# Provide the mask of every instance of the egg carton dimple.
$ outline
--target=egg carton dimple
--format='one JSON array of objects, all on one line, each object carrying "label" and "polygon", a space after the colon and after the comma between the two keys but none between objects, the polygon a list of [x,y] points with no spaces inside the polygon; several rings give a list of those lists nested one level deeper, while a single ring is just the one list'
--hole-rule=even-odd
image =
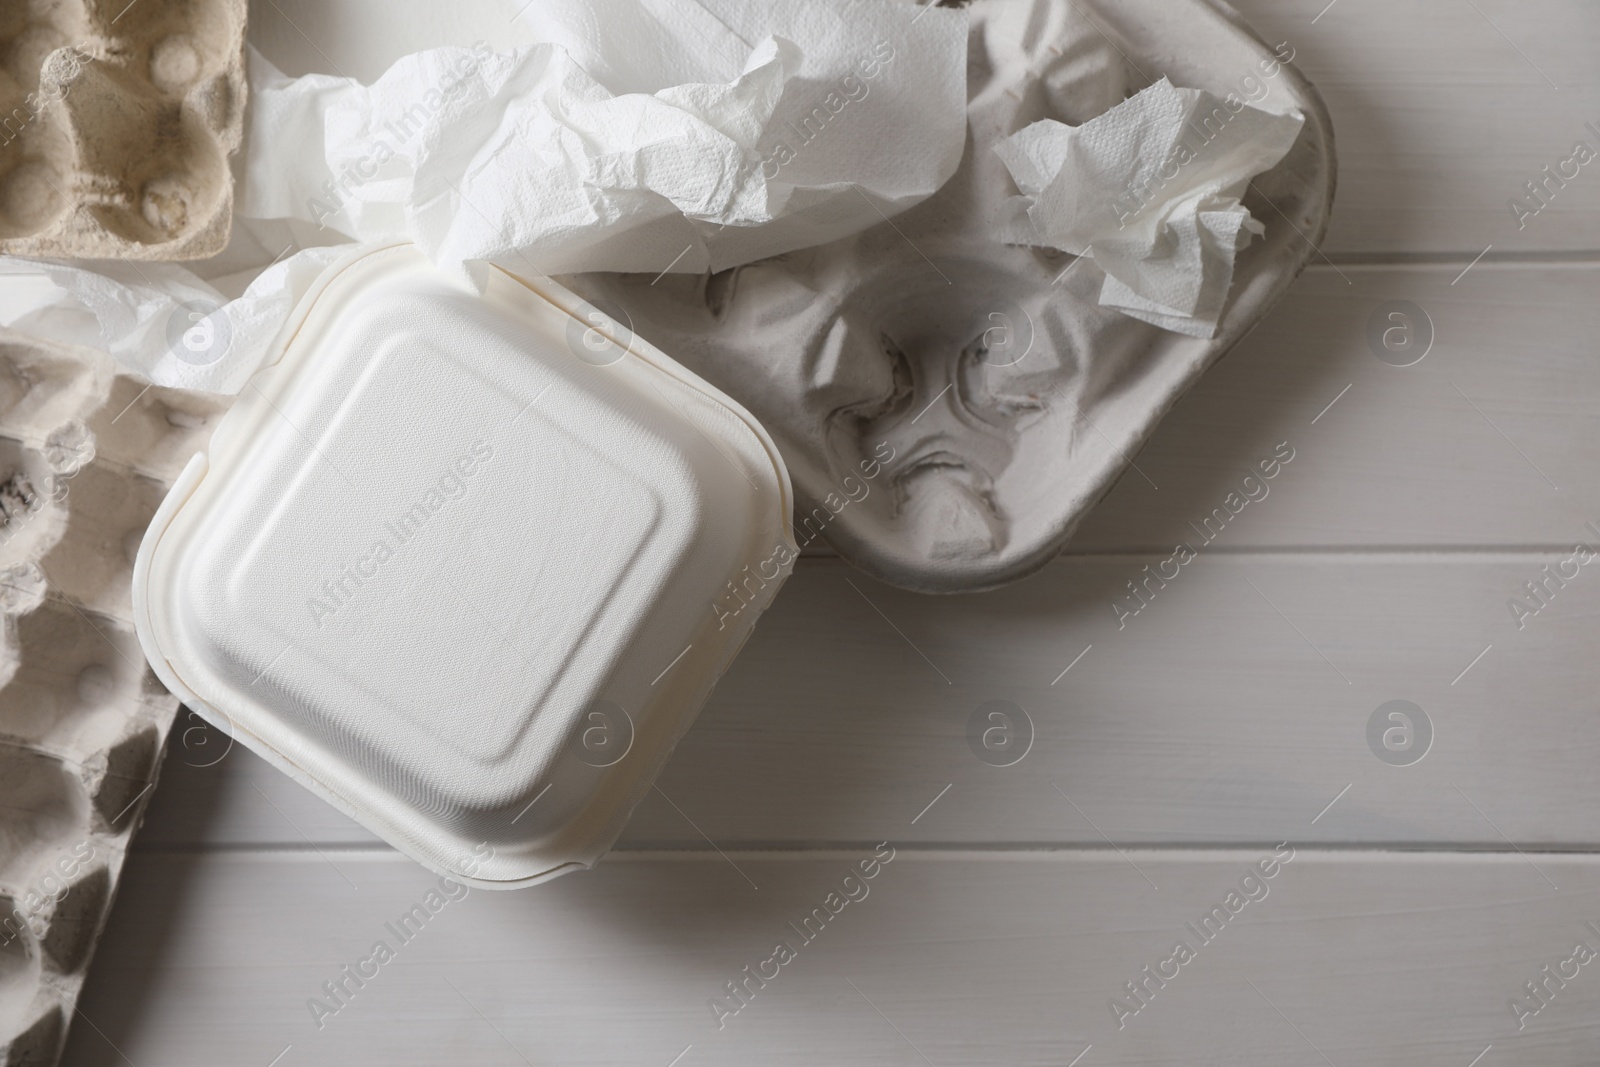
[{"label": "egg carton dimple", "polygon": [[227,402],[164,389],[119,376],[104,354],[39,341],[0,330],[0,1067],[53,1064],[59,1056],[93,949],[107,915],[128,846],[147,802],[178,705],[148,670],[130,620],[131,573],[138,541],[172,479],[202,443]]},{"label": "egg carton dimple", "polygon": [[241,143],[246,92],[243,52],[247,0],[0,0],[0,254],[177,261],[205,257],[221,252],[230,234],[233,190],[230,159]]}]

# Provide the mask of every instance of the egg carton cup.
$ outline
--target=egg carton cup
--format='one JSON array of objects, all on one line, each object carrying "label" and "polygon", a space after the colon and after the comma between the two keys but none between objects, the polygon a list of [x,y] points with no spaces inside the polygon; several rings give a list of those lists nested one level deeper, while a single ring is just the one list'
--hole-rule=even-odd
[{"label": "egg carton cup", "polygon": [[153,387],[119,375],[106,355],[0,331],[0,1066],[56,1063],[133,834],[141,819],[178,706],[145,665],[130,619],[131,562],[144,529],[184,459],[200,445],[226,401]]},{"label": "egg carton cup", "polygon": [[[773,434],[792,476],[797,501],[795,532],[803,546],[822,539],[859,568],[894,585],[925,592],[976,591],[1017,579],[1041,567],[1064,546],[1078,522],[1124,473],[1161,418],[1199,376],[1261,321],[1313,256],[1329,223],[1335,180],[1331,119],[1315,90],[1289,63],[1294,42],[1266,44],[1227,5],[1209,0],[974,0],[969,4],[968,145],[957,173],[929,200],[856,236],[710,275],[585,274],[563,282],[738,400]],[[1055,249],[1003,243],[994,222],[1003,202],[1019,192],[993,146],[1040,118],[1082,125],[1164,76],[1178,85],[1306,116],[1299,138],[1282,162],[1254,178],[1243,202],[1267,231],[1236,259],[1231,295],[1213,339],[1169,333],[1099,304],[1102,270]]]},{"label": "egg carton cup", "polygon": [[164,260],[199,259],[221,252],[230,234],[233,193],[230,158],[240,147],[247,90],[243,52],[247,0],[0,0],[0,253],[31,256]]}]

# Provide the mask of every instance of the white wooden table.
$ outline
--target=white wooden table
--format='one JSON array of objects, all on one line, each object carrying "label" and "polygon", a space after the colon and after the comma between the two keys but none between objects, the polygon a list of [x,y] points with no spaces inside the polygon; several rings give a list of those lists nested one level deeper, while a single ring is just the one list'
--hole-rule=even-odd
[{"label": "white wooden table", "polygon": [[[1040,1064],[1582,1065],[1600,1061],[1600,961],[1571,962],[1575,943],[1600,947],[1600,564],[1583,568],[1520,628],[1507,602],[1600,527],[1600,161],[1583,169],[1520,231],[1507,201],[1600,128],[1600,5],[1581,0],[1246,0],[1238,5],[1270,41],[1288,40],[1332,107],[1342,171],[1334,224],[1321,256],[1278,310],[1181,403],[1062,559],[1028,582],[984,596],[928,600],[877,586],[829,557],[806,558],[607,861],[538,890],[451,900],[342,1004],[324,994],[436,881],[241,749],[223,757],[183,720],[75,1021],[67,1065],[463,1064]],[[426,44],[517,41],[513,3],[431,5],[422,0],[265,0],[252,5],[252,38],[283,69],[376,77],[391,56]],[[1147,610],[1119,631],[1110,600],[1283,440],[1295,460]],[[990,699],[1026,708],[1037,737],[1021,763],[995,768],[968,749],[968,718]],[[1366,335],[1379,306],[1403,299],[1426,311],[1436,339],[1421,363],[1400,369],[1375,359]],[[1382,762],[1368,744],[1368,719],[1397,698],[1421,707],[1435,734],[1427,757],[1408,767]],[[832,916],[828,896],[883,841],[894,856]],[[1283,841],[1294,857],[1229,901],[1231,892]],[[746,966],[778,975],[733,1000]],[[820,907],[828,921],[808,942],[792,926]],[[783,940],[795,958],[766,963]]]}]

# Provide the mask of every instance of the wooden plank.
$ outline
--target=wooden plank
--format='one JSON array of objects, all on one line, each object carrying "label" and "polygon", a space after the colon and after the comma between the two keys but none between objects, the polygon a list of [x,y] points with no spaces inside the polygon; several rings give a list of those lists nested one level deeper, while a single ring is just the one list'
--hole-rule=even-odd
[{"label": "wooden plank", "polygon": [[[1585,167],[1563,188],[1550,187],[1550,202],[1520,230],[1507,201],[1568,157],[1578,139],[1600,152],[1600,135],[1585,129],[1590,120],[1600,124],[1600,37],[1591,0],[1417,0],[1404,4],[1372,0],[1240,0],[1234,5],[1269,42],[1289,41],[1298,64],[1320,89],[1333,115],[1341,167],[1334,222],[1323,251],[1338,257],[1429,253],[1471,258],[1493,243],[1493,255],[1600,249],[1600,165]],[[250,40],[287,73],[337,72],[372,81],[400,54],[439,44],[469,45],[480,38],[504,49],[528,40],[515,15],[523,0],[442,7],[424,0],[276,0],[251,4]]]},{"label": "wooden plank", "polygon": [[[1170,548],[1236,489],[1244,475],[1286,442],[1296,457],[1268,486],[1269,498],[1250,508],[1217,544],[1219,548],[1453,546],[1569,546],[1588,521],[1600,522],[1600,362],[1592,357],[1600,328],[1600,265],[1478,265],[1457,280],[1461,266],[1313,267],[1241,346],[1212,368],[1162,421],[1130,471],[1087,517],[1068,548],[1076,553]],[[1381,331],[1396,302],[1408,302],[1417,339],[1432,333],[1432,348],[1413,366],[1395,367],[1375,356],[1368,330],[1376,319]]]},{"label": "wooden plank", "polygon": [[[1593,354],[1600,327],[1600,266],[1479,267],[1459,279],[1461,267],[1313,268],[1241,346],[1204,375],[1193,391],[1170,412],[1135,461],[1145,476],[1130,472],[1084,521],[1071,551],[1120,551],[1132,546],[1166,549],[1183,538],[1283,441],[1296,457],[1216,544],[1228,547],[1570,545],[1588,521],[1600,522],[1600,367]],[[1399,368],[1377,358],[1367,335],[1375,320],[1381,336],[1398,301],[1411,303],[1393,329],[1413,327],[1419,344],[1432,326],[1432,347],[1416,364]]]},{"label": "wooden plank", "polygon": [[1521,229],[1507,202],[1568,157],[1579,139],[1600,153],[1600,136],[1585,126],[1600,121],[1600,17],[1586,0],[1435,0],[1398,4],[1377,0],[1238,0],[1233,4],[1268,41],[1289,41],[1296,49],[1296,62],[1318,87],[1333,114],[1340,170],[1334,221],[1324,251],[1337,256],[1445,253],[1471,258],[1493,243],[1493,256],[1600,248],[1600,166],[1582,167],[1565,188],[1551,187],[1551,202]]},{"label": "wooden plank", "polygon": [[[1179,1064],[1465,1067],[1492,1045],[1486,1065],[1591,1065],[1600,1049],[1600,962],[1580,967],[1519,1030],[1509,1002],[1582,941],[1599,950],[1600,858],[1319,853],[1292,845],[1293,858],[1227,899],[1272,851],[921,854],[900,846],[870,880],[843,881],[874,849],[796,856],[710,853],[602,862],[594,871],[514,894],[472,891],[413,926],[405,944],[388,927],[438,883],[401,858],[367,853],[135,857],[129,864],[115,916],[89,979],[64,1064],[269,1064],[352,1064],[776,1065],[1051,1064]],[[772,955],[780,940],[795,954],[720,1030],[709,1001]],[[1120,1027],[1108,1003],[1170,956],[1181,938],[1194,954]],[[314,1015],[307,1002],[384,940],[394,953],[329,1014]],[[812,926],[809,943],[791,927],[843,889],[858,898]],[[1231,906],[1238,912],[1196,936],[1203,916]],[[898,815],[875,828],[892,840],[908,827]]]},{"label": "wooden plank", "polygon": [[[1519,630],[1506,602],[1550,560],[1534,554],[1200,554],[1119,629],[1116,598],[1159,557],[1064,557],[1027,582],[980,596],[933,598],[889,590],[835,560],[804,560],[667,766],[655,791],[635,811],[623,848],[698,847],[793,847],[865,842],[902,814],[908,819],[950,788],[905,836],[908,841],[1089,845],[1258,843],[1293,835],[1306,842],[1504,847],[1503,834],[1525,847],[1591,847],[1600,786],[1592,764],[1600,746],[1592,651],[1600,639],[1600,573],[1580,572]],[[372,842],[296,785],[240,750],[205,771],[183,745],[183,719],[141,845],[166,848]],[[1380,706],[1399,698],[1420,705],[1435,729],[1431,752],[1411,767],[1385,764],[1368,745],[1368,722]],[[968,730],[980,707],[999,699],[1024,708],[1036,730],[1032,749],[1013,767],[990,766],[969,747]],[[1348,786],[1338,803],[1312,825],[1309,821]]]}]

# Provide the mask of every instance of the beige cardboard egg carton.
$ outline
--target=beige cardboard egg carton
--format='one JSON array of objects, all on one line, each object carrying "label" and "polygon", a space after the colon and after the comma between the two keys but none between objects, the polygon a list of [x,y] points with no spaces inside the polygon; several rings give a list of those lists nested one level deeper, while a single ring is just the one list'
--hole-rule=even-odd
[{"label": "beige cardboard egg carton", "polygon": [[41,256],[166,260],[198,259],[216,254],[226,245],[231,227],[232,183],[229,158],[240,146],[246,91],[243,50],[247,0],[0,0],[0,253]]},{"label": "beige cardboard egg carton", "polygon": [[178,704],[149,673],[129,619],[132,561],[142,534],[173,477],[202,442],[226,401],[155,388],[116,374],[108,357],[0,331],[0,1067],[54,1063],[59,1055],[91,953],[106,918],[130,839],[142,816]]}]

